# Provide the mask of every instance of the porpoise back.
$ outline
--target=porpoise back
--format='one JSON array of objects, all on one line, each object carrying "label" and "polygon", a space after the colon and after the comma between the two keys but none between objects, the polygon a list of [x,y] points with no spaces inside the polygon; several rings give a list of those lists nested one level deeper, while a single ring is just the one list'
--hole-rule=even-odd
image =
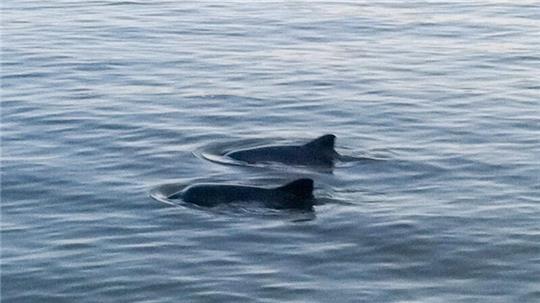
[{"label": "porpoise back", "polygon": [[328,133],[303,145],[279,146],[281,145],[259,147],[235,151],[226,154],[228,157],[251,164],[265,162],[276,162],[293,165],[320,166],[332,166],[339,155],[334,148],[336,136]]},{"label": "porpoise back", "polygon": [[249,186],[222,184],[209,184],[211,183],[196,184],[189,186],[183,190],[168,197],[170,199],[176,199],[180,198],[186,202],[208,207],[212,207],[221,204],[235,202],[262,202],[265,206],[278,209],[311,209],[313,205],[313,180],[308,178],[303,178],[291,182],[279,187],[273,188],[268,188]]}]

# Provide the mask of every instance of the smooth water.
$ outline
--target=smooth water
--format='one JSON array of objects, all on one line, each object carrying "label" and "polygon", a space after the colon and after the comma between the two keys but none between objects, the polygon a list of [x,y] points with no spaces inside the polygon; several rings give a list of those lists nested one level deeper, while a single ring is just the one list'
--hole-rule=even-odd
[{"label": "smooth water", "polygon": [[[2,137],[1,302],[540,302],[540,5],[539,1],[294,1],[264,2],[7,0],[2,3]],[[243,206],[206,209],[159,199],[165,189],[205,181],[273,187],[298,177],[313,177],[319,204],[311,214]],[[252,167],[209,161],[219,148],[273,143],[297,144],[327,133],[336,134],[339,153],[379,160],[339,163],[330,171],[284,166]]]}]

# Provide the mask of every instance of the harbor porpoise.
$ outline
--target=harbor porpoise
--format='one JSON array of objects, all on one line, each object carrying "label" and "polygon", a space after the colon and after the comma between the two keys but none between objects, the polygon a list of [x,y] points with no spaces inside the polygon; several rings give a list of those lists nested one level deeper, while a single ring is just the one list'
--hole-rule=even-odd
[{"label": "harbor porpoise", "polygon": [[180,198],[186,202],[208,207],[212,207],[221,204],[235,202],[262,202],[265,206],[277,209],[301,209],[308,210],[312,208],[314,202],[313,193],[313,179],[303,178],[291,182],[279,187],[271,188],[223,184],[195,184],[187,187],[181,191],[169,196],[168,199],[176,199]]},{"label": "harbor porpoise", "polygon": [[225,155],[236,160],[246,162],[251,164],[263,162],[276,162],[294,165],[317,166],[333,166],[335,160],[341,156],[334,150],[336,136],[332,134],[326,134],[303,145],[289,145],[284,146],[278,145],[258,147],[229,152]]}]

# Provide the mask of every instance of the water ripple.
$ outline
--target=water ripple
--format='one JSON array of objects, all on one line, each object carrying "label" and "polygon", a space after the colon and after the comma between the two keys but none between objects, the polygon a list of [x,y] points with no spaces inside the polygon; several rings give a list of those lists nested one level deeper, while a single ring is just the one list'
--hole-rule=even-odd
[{"label": "water ripple", "polygon": [[[540,297],[536,277],[540,276],[539,248],[540,94],[536,79],[540,69],[540,11],[536,1],[359,1],[265,2],[261,3],[193,1],[8,1],[2,4],[2,108],[1,112],[2,264],[1,298],[7,302],[182,301],[281,302],[285,301],[344,302],[460,301],[503,302],[537,302]],[[202,180],[265,186],[300,177],[314,178],[318,203],[311,215],[238,207],[211,211],[168,201],[165,193]],[[228,149],[274,143],[298,143],[325,133],[336,134],[340,153],[384,160],[338,163],[331,172],[275,166],[229,165],[223,155]]]}]

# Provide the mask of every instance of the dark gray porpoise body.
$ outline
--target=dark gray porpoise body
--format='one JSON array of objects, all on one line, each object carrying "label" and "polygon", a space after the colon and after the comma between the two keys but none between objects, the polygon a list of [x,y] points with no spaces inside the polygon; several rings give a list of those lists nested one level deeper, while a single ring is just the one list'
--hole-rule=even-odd
[{"label": "dark gray porpoise body", "polygon": [[339,154],[334,150],[335,136],[330,134],[320,137],[306,144],[297,146],[268,146],[241,150],[231,152],[225,155],[231,158],[249,163],[272,162],[277,162],[294,165],[327,166],[332,166],[335,160],[339,158]]},{"label": "dark gray porpoise body", "polygon": [[277,188],[265,188],[249,186],[218,184],[198,184],[192,185],[179,192],[169,196],[170,199],[181,198],[186,202],[208,207],[212,207],[221,204],[235,202],[251,202],[255,201],[264,203],[265,206],[278,209],[311,209],[313,205],[313,180],[305,178],[306,179],[299,179]]}]

